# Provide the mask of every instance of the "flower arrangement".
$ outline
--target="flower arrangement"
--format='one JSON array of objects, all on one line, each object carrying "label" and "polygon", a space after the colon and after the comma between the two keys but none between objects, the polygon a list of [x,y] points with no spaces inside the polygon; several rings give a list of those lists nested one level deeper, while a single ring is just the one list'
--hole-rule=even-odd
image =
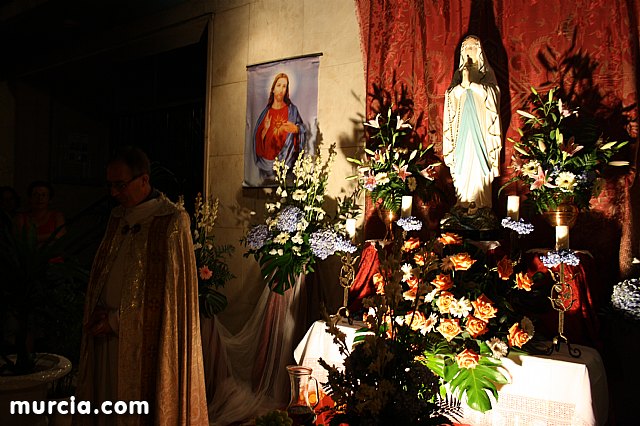
[{"label": "flower arrangement", "polygon": [[213,229],[218,214],[219,202],[217,198],[205,201],[199,192],[195,198],[193,234],[194,249],[198,274],[198,293],[200,310],[202,314],[209,318],[225,309],[227,305],[226,296],[219,291],[227,282],[235,277],[230,271],[225,259],[231,256],[234,250],[232,245],[216,245]]},{"label": "flower arrangement", "polygon": [[358,173],[346,179],[358,179],[359,185],[369,193],[372,201],[376,203],[379,199],[383,208],[395,211],[400,208],[402,195],[410,195],[417,191],[422,191],[431,186],[436,172],[435,167],[441,163],[429,162],[426,154],[431,150],[432,144],[423,149],[422,143],[417,149],[410,149],[412,127],[399,116],[394,114],[391,106],[385,115],[380,113],[363,125],[370,130],[369,138],[371,142],[369,148],[365,148],[365,154],[364,159],[348,158],[348,160],[358,166]]},{"label": "flower arrangement", "polygon": [[278,186],[275,191],[276,201],[266,203],[267,216],[264,224],[252,226],[243,242],[249,249],[244,256],[253,255],[260,265],[263,278],[272,290],[281,294],[293,286],[298,275],[314,271],[313,266],[318,258],[323,259],[338,252],[354,252],[357,248],[351,244],[345,235],[344,224],[339,222],[332,224],[323,207],[330,166],[335,157],[335,152],[331,150],[330,156],[324,165],[320,156],[305,155],[302,151],[293,166],[291,182],[287,180],[288,168],[284,162],[279,160],[274,161],[274,170]]},{"label": "flower arrangement", "polygon": [[552,88],[545,94],[541,94],[532,87],[532,93],[529,99],[530,111],[516,110],[523,119],[523,126],[517,130],[520,136],[518,141],[508,138],[514,145],[515,152],[514,161],[515,176],[505,183],[501,190],[515,181],[519,181],[529,186],[528,198],[535,206],[538,213],[555,208],[562,203],[573,202],[578,209],[588,209],[590,199],[599,192],[601,176],[607,166],[619,166],[628,165],[628,161],[611,161],[612,157],[629,141],[608,141],[603,137],[596,120],[581,111],[572,109],[558,94],[558,88]]},{"label": "flower arrangement", "polygon": [[612,308],[618,312],[622,313],[625,317],[640,321],[640,280],[636,278],[632,278],[620,282],[614,285],[611,297],[611,302]]},{"label": "flower arrangement", "polygon": [[[441,392],[448,392],[458,399],[464,398],[469,407],[483,412],[491,409],[490,395],[498,398],[497,385],[507,383],[507,379],[500,370],[501,360],[511,350],[520,350],[534,335],[532,321],[517,312],[515,307],[531,289],[533,280],[519,264],[506,255],[498,261],[490,261],[481,249],[453,233],[445,233],[427,242],[408,236],[416,228],[413,219],[402,222],[402,237],[395,238],[390,250],[380,249],[381,271],[373,277],[377,295],[363,301],[368,311],[363,318],[367,326],[359,331],[355,341],[359,342],[351,351],[342,343],[339,348],[346,356],[344,371],[322,364],[329,372],[327,390],[336,404],[335,412],[342,418],[360,415],[360,411],[381,410],[391,403],[405,410],[405,406],[393,400],[418,395],[418,406],[428,410],[427,402],[433,397],[432,386],[441,385]],[[341,335],[329,327],[339,341]],[[413,381],[425,384],[422,388]]]}]

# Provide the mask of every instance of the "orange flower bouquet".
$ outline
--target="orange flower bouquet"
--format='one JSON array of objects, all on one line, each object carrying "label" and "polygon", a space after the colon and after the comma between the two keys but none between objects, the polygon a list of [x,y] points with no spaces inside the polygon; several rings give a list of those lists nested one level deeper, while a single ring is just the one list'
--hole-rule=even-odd
[{"label": "orange flower bouquet", "polygon": [[[532,322],[517,312],[516,308],[531,289],[532,279],[509,255],[493,261],[479,248],[465,241],[457,234],[447,233],[424,243],[416,238],[407,238],[406,230],[394,242],[391,249],[380,249],[381,271],[374,278],[377,294],[363,302],[368,311],[363,318],[368,327],[360,330],[362,345],[355,345],[351,353],[343,345],[342,349],[347,356],[345,377],[353,377],[353,360],[356,354],[378,339],[392,341],[395,345],[408,346],[420,353],[415,359],[438,378],[442,390],[465,402],[472,408],[483,412],[491,409],[491,395],[498,399],[497,385],[507,383],[507,379],[500,370],[501,360],[511,350],[520,350],[534,335]],[[334,371],[329,376],[328,390],[336,394],[346,387],[340,372]],[[340,400],[339,396],[332,395],[333,400]],[[407,368],[414,370],[414,366],[407,364]]]}]

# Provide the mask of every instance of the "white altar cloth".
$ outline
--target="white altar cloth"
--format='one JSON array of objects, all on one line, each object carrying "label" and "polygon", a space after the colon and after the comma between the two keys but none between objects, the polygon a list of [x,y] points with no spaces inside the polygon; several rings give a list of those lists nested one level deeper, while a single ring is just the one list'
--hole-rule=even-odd
[{"label": "white altar cloth", "polygon": [[[577,345],[571,346],[581,350],[582,354],[579,358],[573,358],[568,354],[566,345],[562,344],[560,352],[555,352],[548,356],[542,355],[523,355],[511,354],[502,361],[510,382],[500,388],[498,402],[493,401],[493,409],[483,414],[464,406],[464,416],[459,423],[477,426],[597,426],[606,424],[608,412],[608,394],[605,370],[599,353],[593,348]],[[311,327],[294,351],[294,357],[297,363],[313,368],[313,375],[322,383],[327,381],[327,372],[317,362],[321,358],[330,365],[342,366],[343,360],[333,340],[333,336],[327,333],[325,321],[317,321]],[[362,322],[351,325],[342,321],[339,325],[340,330],[346,334],[346,343],[350,347],[355,336],[355,331],[363,326]]]}]

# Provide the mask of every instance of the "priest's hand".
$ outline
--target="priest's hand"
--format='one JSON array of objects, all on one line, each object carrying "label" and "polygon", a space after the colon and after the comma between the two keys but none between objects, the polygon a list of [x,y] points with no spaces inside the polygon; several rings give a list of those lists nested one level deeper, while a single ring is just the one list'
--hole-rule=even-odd
[{"label": "priest's hand", "polygon": [[85,326],[85,330],[89,335],[94,336],[104,336],[114,334],[114,332],[109,322],[109,312],[106,308],[102,307],[96,307],[90,318],[88,322]]}]

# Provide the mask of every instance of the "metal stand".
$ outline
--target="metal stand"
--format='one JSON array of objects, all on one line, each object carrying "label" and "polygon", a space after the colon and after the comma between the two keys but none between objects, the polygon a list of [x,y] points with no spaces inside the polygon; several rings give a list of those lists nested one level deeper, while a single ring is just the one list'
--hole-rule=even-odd
[{"label": "metal stand", "polygon": [[337,310],[336,314],[330,316],[331,322],[335,325],[340,322],[343,318],[347,319],[350,325],[353,325],[353,320],[348,309],[348,300],[349,290],[352,286],[355,275],[355,270],[354,265],[359,256],[354,256],[350,253],[345,253],[341,258],[342,265],[341,269],[339,282],[343,289],[343,305]]},{"label": "metal stand", "polygon": [[566,283],[565,277],[564,264],[560,263],[559,268],[558,279],[554,273],[553,277],[556,282],[552,287],[549,298],[553,307],[558,313],[558,335],[553,338],[552,343],[545,353],[548,355],[552,354],[554,350],[558,353],[563,342],[567,345],[569,353],[572,357],[577,358],[581,356],[581,351],[577,348],[572,348],[567,338],[564,334],[564,318],[565,312],[571,308],[574,302],[571,286]]}]

